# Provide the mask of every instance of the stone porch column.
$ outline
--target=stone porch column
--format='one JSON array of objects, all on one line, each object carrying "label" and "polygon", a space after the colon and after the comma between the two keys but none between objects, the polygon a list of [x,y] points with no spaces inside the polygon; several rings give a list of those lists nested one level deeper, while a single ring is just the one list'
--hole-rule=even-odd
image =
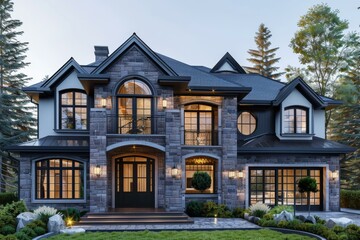
[{"label": "stone porch column", "polygon": [[[90,111],[90,177],[90,212],[106,212],[108,207],[107,204],[107,187],[108,189],[107,172],[106,145],[106,139],[107,125],[106,110],[99,108],[92,108]],[[100,176],[94,175],[94,169],[98,166],[100,166],[101,170]]]},{"label": "stone porch column", "polygon": [[182,183],[181,174],[178,177],[174,178],[171,175],[171,170],[174,166],[181,170],[181,133],[180,127],[181,123],[181,117],[180,110],[166,110],[165,118],[166,126],[166,142],[165,165],[166,172],[165,189],[165,206],[167,211],[184,211],[184,202],[182,199],[182,195],[183,195],[181,183]]},{"label": "stone porch column", "polygon": [[227,205],[228,207],[233,208],[239,205],[239,201],[237,198],[237,191],[238,179],[229,179],[228,172],[238,170],[236,169],[237,163],[237,103],[237,97],[225,97],[223,102],[221,119],[222,121],[222,148],[223,152],[222,157],[222,196],[223,204]]}]

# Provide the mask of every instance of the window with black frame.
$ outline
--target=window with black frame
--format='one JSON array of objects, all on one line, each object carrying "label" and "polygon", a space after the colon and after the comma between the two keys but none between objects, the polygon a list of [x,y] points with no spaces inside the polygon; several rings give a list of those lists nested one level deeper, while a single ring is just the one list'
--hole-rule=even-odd
[{"label": "window with black frame", "polygon": [[249,188],[250,205],[259,202],[265,203],[272,206],[279,205],[289,205],[293,206],[295,204],[297,209],[301,210],[305,210],[307,206],[307,193],[300,193],[297,189],[297,182],[302,178],[309,176],[315,179],[318,185],[319,192],[314,193],[310,193],[310,204],[312,205],[312,209],[317,210],[322,210],[322,172],[321,168],[270,168],[250,168]]},{"label": "window with black frame", "polygon": [[87,96],[84,92],[77,90],[69,90],[71,91],[60,92],[60,129],[87,130]]},{"label": "window with black frame", "polygon": [[188,104],[190,105],[185,105],[184,110],[184,118],[185,125],[184,125],[185,145],[217,145],[217,133],[216,129],[217,123],[217,108],[213,106],[209,105],[201,104]]},{"label": "window with black frame", "polygon": [[291,134],[304,134],[308,133],[308,109],[303,107],[293,106],[285,108],[284,115],[284,122],[283,120],[284,128],[284,133]]},{"label": "window with black frame", "polygon": [[35,162],[35,187],[36,191],[35,198],[38,199],[84,199],[84,165],[82,162],[66,159],[47,159]]},{"label": "window with black frame", "polygon": [[121,85],[118,91],[118,134],[152,134],[152,110],[153,100],[152,93],[148,85],[142,81],[137,79],[133,79],[125,82]]}]

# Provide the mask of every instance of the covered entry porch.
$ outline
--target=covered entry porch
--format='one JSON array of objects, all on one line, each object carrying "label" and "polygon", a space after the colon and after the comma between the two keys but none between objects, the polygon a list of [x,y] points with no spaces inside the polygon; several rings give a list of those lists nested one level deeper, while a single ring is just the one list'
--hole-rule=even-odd
[{"label": "covered entry porch", "polygon": [[[90,177],[90,212],[94,213],[109,212],[117,212],[126,210],[137,209],[158,209],[165,208],[165,148],[158,144],[150,142],[136,141],[121,141],[107,146],[104,164],[98,164],[99,161],[89,161],[97,163],[91,165],[91,169],[92,173]],[[100,174],[95,174],[95,168],[100,168]]]}]

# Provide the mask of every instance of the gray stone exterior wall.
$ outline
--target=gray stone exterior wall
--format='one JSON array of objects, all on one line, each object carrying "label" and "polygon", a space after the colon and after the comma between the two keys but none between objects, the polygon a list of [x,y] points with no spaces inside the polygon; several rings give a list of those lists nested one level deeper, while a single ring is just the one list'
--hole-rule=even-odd
[{"label": "gray stone exterior wall", "polygon": [[[90,212],[104,212],[108,210],[108,194],[107,189],[111,187],[108,183],[107,177],[110,170],[109,169],[106,153],[106,137],[107,127],[105,119],[106,119],[106,113],[105,109],[91,109],[90,114],[90,182],[89,180],[90,188]],[[98,164],[101,169],[101,175],[97,176],[93,173],[94,169]]]},{"label": "gray stone exterior wall", "polygon": [[232,208],[238,206],[237,197],[237,187],[238,181],[235,179],[228,179],[228,171],[236,171],[237,153],[237,98],[229,97],[224,99],[222,110],[222,120],[221,118],[222,126],[222,164],[223,178],[222,185],[223,203]]}]

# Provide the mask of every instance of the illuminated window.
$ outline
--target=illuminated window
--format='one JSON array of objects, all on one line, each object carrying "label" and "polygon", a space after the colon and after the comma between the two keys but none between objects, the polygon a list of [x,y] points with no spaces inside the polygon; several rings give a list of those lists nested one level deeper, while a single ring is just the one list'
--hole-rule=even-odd
[{"label": "illuminated window", "polygon": [[287,107],[289,108],[285,108],[284,115],[284,133],[308,133],[308,111],[306,108],[298,107]]},{"label": "illuminated window", "polygon": [[118,91],[118,134],[152,134],[152,108],[153,102],[152,93],[148,85],[143,82],[139,80],[132,79],[127,81],[121,85]]},{"label": "illuminated window", "polygon": [[184,107],[185,113],[184,111],[185,123],[185,145],[217,145],[217,133],[216,129],[217,123],[217,108],[209,105],[199,104],[191,104]]},{"label": "illuminated window", "polygon": [[238,120],[238,129],[241,134],[245,135],[249,135],[253,133],[255,131],[256,127],[256,120],[254,116],[249,112],[243,112],[239,115]]},{"label": "illuminated window", "polygon": [[87,130],[87,96],[85,93],[74,90],[63,92],[60,95],[60,129],[66,129]]},{"label": "illuminated window", "polygon": [[35,167],[35,177],[36,199],[84,199],[84,164],[80,162],[71,160],[63,159],[48,159],[46,160],[41,160],[36,162]]},{"label": "illuminated window", "polygon": [[[205,157],[194,157],[196,158],[191,158],[186,160],[186,193],[215,193],[215,173],[216,161],[213,159]],[[210,175],[211,179],[211,187],[203,192],[201,192],[197,190],[192,187],[192,178],[195,172],[198,172],[196,171],[202,172],[206,172]]]},{"label": "illuminated window", "polygon": [[279,205],[288,205],[293,206],[295,202],[297,210],[306,210],[307,204],[307,193],[300,193],[297,189],[297,182],[301,179],[307,176],[315,179],[318,185],[319,192],[314,193],[310,193],[310,200],[311,208],[318,210],[322,209],[322,170],[319,168],[250,168],[249,188],[250,194],[249,196],[250,200],[250,204],[254,204],[258,202],[262,202],[272,206]]}]

